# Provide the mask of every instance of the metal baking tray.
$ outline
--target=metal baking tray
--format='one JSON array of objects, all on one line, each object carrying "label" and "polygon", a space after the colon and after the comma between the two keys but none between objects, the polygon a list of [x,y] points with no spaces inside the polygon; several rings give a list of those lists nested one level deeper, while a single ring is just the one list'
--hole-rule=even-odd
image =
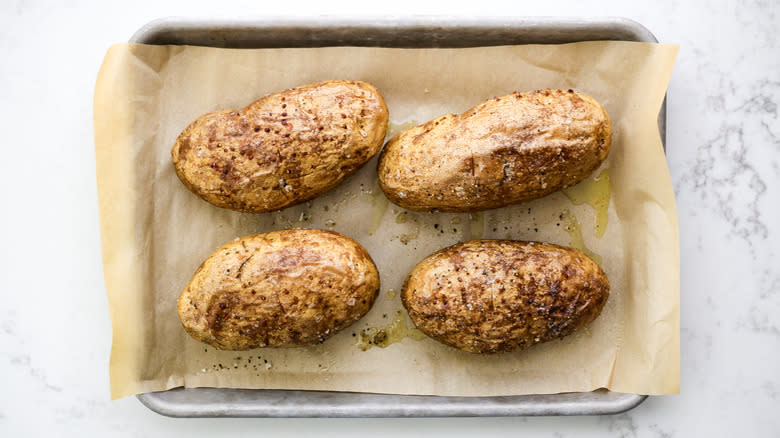
[{"label": "metal baking tray", "polygon": [[[413,48],[444,47],[448,48],[527,44],[555,44],[594,40],[657,42],[653,34],[639,23],[623,18],[587,18],[519,17],[471,18],[438,16],[372,17],[355,18],[319,17],[306,18],[268,17],[236,20],[169,17],[153,21],[142,27],[131,38],[129,42],[162,45],[192,45],[231,48],[275,48],[296,47],[363,46]],[[412,417],[582,415],[615,414],[634,408],[646,399],[646,395],[628,394],[602,390],[580,393],[484,397],[417,396],[319,391],[205,388],[178,388],[170,390],[137,395],[138,399],[152,411],[171,417]],[[665,145],[665,102],[658,119],[659,129]]]}]

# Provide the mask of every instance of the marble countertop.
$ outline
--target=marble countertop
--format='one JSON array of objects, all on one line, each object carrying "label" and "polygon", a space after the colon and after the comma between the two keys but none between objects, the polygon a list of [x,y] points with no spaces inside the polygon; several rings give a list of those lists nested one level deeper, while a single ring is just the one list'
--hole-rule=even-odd
[{"label": "marble countertop", "polygon": [[[596,7],[573,1],[550,1],[532,5],[513,2],[476,2],[459,6],[443,2],[385,1],[378,6],[346,1],[295,1],[264,4],[249,1],[227,5],[206,1],[139,1],[114,4],[90,0],[64,6],[58,2],[10,0],[0,6],[0,115],[4,128],[4,157],[0,162],[3,178],[2,250],[3,293],[0,308],[0,372],[5,386],[0,401],[0,436],[144,436],[269,434],[278,437],[316,434],[327,436],[464,436],[468,435],[558,437],[583,436],[658,437],[715,436],[778,436],[780,432],[780,252],[780,76],[779,5],[772,1],[723,2],[662,0],[655,2],[605,1]],[[393,15],[408,14],[624,16],[645,24],[661,41],[682,45],[668,92],[668,159],[678,201],[681,244],[681,395],[652,397],[633,411],[613,416],[589,417],[413,419],[172,419],[153,414],[132,397],[113,402],[108,400],[108,361],[111,333],[101,269],[91,115],[94,80],[108,45],[127,40],[138,27],[157,17],[173,15],[239,17],[266,15]]]}]

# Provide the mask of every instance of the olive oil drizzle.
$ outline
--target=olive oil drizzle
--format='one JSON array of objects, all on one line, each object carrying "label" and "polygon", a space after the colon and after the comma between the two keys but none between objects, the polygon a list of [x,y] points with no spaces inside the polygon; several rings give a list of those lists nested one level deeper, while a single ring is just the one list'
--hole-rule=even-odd
[{"label": "olive oil drizzle", "polygon": [[395,313],[395,320],[389,326],[382,328],[370,327],[362,330],[359,334],[356,346],[362,350],[365,351],[373,347],[385,348],[406,338],[409,338],[418,341],[425,339],[426,335],[412,326],[407,325],[405,318],[400,310]]},{"label": "olive oil drizzle", "polygon": [[593,252],[585,246],[584,240],[581,231],[580,223],[574,215],[566,208],[559,217],[564,228],[570,236],[570,241],[569,246],[573,247],[582,251],[589,257],[594,260],[597,264],[601,265],[602,259],[599,255]]},{"label": "olive oil drizzle", "polygon": [[388,208],[389,202],[377,184],[371,191],[365,192],[363,194],[371,203],[373,207],[371,221],[369,224],[368,235],[372,235],[377,231]]},{"label": "olive oil drizzle", "polygon": [[484,214],[481,212],[477,212],[469,214],[470,222],[470,239],[481,239],[483,235],[484,227]]},{"label": "olive oil drizzle", "polygon": [[610,200],[611,192],[609,169],[605,169],[594,178],[589,178],[573,186],[562,190],[568,199],[575,205],[587,204],[593,208],[596,212],[595,225],[595,233],[596,237],[601,238],[605,233],[608,221],[608,209]]}]

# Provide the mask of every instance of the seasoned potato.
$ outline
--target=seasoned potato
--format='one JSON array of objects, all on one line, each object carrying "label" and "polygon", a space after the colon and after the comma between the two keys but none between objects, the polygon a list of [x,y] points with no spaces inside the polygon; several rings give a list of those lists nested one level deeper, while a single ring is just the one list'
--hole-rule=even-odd
[{"label": "seasoned potato", "polygon": [[403,286],[402,301],[416,327],[432,338],[445,344],[471,353],[493,353],[520,350],[545,341],[563,337],[590,323],[599,315],[608,297],[609,285],[607,278],[598,265],[578,250],[550,244],[504,240],[474,240],[455,245],[437,252],[424,259],[410,273]]},{"label": "seasoned potato", "polygon": [[213,112],[199,117],[181,133],[172,149],[172,157],[176,172],[182,182],[193,192],[214,205],[238,211],[259,213],[277,210],[309,200],[333,188],[373,157],[381,147],[387,127],[388,111],[383,98],[374,86],[365,82],[332,80],[303,86],[263,97],[242,110]]},{"label": "seasoned potato", "polygon": [[380,186],[390,201],[402,207],[413,210],[435,210],[451,212],[481,211],[539,198],[583,180],[605,160],[611,145],[611,123],[605,110],[594,98],[569,90],[542,90],[491,99],[459,115],[447,114],[401,133],[388,142],[381,154],[378,169]]},{"label": "seasoned potato", "polygon": [[225,244],[203,262],[179,297],[178,314],[187,333],[195,339],[220,349],[243,350],[261,347],[295,347],[320,343],[362,317],[373,305],[379,290],[379,276],[374,263],[364,248],[352,239],[334,232],[312,229],[292,229],[248,236]]}]

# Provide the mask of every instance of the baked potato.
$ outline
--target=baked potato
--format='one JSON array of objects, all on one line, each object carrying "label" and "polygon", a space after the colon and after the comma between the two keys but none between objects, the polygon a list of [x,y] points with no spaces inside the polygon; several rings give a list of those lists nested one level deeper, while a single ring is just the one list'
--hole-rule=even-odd
[{"label": "baked potato", "polygon": [[356,171],[379,151],[384,140],[388,119],[388,111],[382,96],[373,85],[359,81],[331,80],[290,89],[264,97],[242,109],[212,112],[199,117],[179,135],[171,151],[173,163],[178,177],[191,191],[216,206],[238,211],[258,213],[279,210],[311,199],[331,189]]},{"label": "baked potato", "polygon": [[521,350],[539,343],[566,336],[590,323],[599,315],[609,296],[609,285],[607,277],[598,265],[578,250],[550,244],[504,240],[472,240],[443,249],[427,257],[416,266],[407,277],[402,290],[402,301],[416,327],[430,337],[449,346],[472,353],[494,353]]},{"label": "baked potato", "polygon": [[583,180],[605,160],[610,149],[612,132],[609,116],[604,108],[593,98],[573,91],[547,89],[525,93],[517,93],[488,100],[459,115],[447,114],[401,133],[390,140],[381,153],[378,168],[379,184],[389,200],[406,209],[423,211],[470,212],[490,209],[539,198]]},{"label": "baked potato", "polygon": [[247,236],[225,244],[202,263],[178,299],[178,314],[187,333],[195,339],[222,350],[243,350],[261,347],[293,347],[319,344],[359,319],[372,307],[378,293],[380,283],[377,269],[367,251],[356,241],[335,232],[312,229],[291,229]]}]

